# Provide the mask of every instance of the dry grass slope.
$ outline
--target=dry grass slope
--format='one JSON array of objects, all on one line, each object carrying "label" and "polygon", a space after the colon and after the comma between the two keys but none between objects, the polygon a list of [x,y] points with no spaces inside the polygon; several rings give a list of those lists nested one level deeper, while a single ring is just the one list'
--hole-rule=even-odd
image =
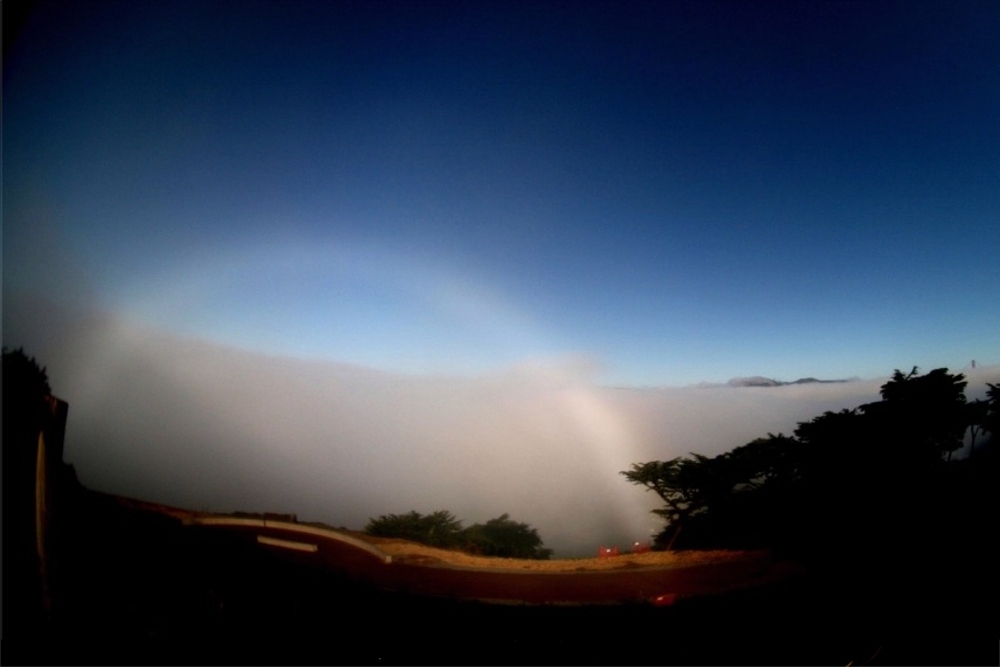
[{"label": "dry grass slope", "polygon": [[433,548],[406,540],[374,537],[363,533],[349,532],[352,536],[367,541],[392,556],[395,562],[407,562],[431,565],[436,564],[465,567],[548,572],[565,572],[585,570],[606,570],[641,567],[679,568],[739,560],[760,555],[754,552],[730,551],[651,552],[639,554],[625,554],[615,557],[542,560],[532,560],[475,556],[460,552]]}]

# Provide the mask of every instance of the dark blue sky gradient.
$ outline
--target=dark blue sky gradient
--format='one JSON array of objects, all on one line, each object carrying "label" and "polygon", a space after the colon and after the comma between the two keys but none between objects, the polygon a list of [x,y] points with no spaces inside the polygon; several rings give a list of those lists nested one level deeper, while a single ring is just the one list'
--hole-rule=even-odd
[{"label": "dark blue sky gradient", "polygon": [[[901,368],[998,362],[1000,311],[1000,5],[994,2],[812,2],[406,3],[207,2],[37,3],[4,49],[4,237],[30,245],[42,221],[85,275],[98,307],[181,333],[260,351],[342,361],[407,372],[477,373],[532,357],[583,355],[602,364],[601,382],[630,385],[684,384],[743,375],[873,377]],[[32,277],[5,242],[5,290],[32,291],[57,300],[71,292]]]}]

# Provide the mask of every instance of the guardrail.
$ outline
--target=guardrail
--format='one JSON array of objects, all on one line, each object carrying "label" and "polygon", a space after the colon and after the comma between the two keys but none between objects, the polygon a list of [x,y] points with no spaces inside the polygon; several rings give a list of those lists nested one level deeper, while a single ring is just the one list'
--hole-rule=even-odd
[{"label": "guardrail", "polygon": [[223,526],[236,526],[269,528],[296,533],[313,535],[342,542],[362,550],[378,558],[386,564],[392,563],[392,557],[373,545],[353,537],[335,531],[302,524],[254,518],[221,516],[197,516],[182,519],[184,525]]}]

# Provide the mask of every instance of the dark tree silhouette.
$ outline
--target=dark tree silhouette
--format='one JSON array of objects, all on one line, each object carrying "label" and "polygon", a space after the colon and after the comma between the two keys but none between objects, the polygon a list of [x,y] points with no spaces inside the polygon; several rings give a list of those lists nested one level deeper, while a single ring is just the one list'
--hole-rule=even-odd
[{"label": "dark tree silhouette", "polygon": [[995,442],[1000,435],[1000,384],[996,385],[988,383],[987,398],[988,396],[986,413],[982,425],[984,430],[990,434],[992,443]]},{"label": "dark tree silhouette", "polygon": [[769,434],[766,438],[758,438],[745,445],[736,448],[724,456],[731,462],[733,477],[738,480],[737,484],[750,489],[759,489],[768,486],[785,485],[799,481],[802,474],[803,458],[800,443],[793,438],[782,435]]},{"label": "dark tree silhouette", "polygon": [[941,368],[922,376],[915,367],[907,375],[898,370],[881,388],[881,400],[852,409],[825,413],[797,426],[793,437],[771,434],[713,458],[700,455],[636,464],[621,473],[631,482],[656,492],[665,504],[656,511],[668,524],[656,543],[667,548],[745,546],[776,546],[815,553],[825,551],[842,558],[862,544],[887,554],[904,544],[926,544],[949,532],[943,528],[960,495],[950,456],[962,446],[964,434],[974,423],[975,434],[996,429],[1000,388],[990,385],[989,402],[972,408],[965,402],[965,378]]},{"label": "dark tree silhouette", "polygon": [[371,519],[365,529],[367,533],[375,536],[406,539],[440,548],[453,548],[459,545],[462,531],[461,521],[457,519],[448,511],[440,510],[427,515],[423,515],[415,511],[400,515],[390,514]]},{"label": "dark tree silhouette", "polygon": [[425,516],[415,511],[399,515],[394,514],[384,515],[370,520],[365,529],[368,534],[381,537],[406,539],[438,548],[457,549],[479,555],[517,558],[548,559],[553,552],[545,548],[537,530],[525,523],[516,522],[510,519],[508,514],[463,529],[462,522],[447,511],[440,510]]},{"label": "dark tree silhouette", "polygon": [[644,487],[655,492],[666,503],[664,507],[652,511],[666,520],[667,527],[656,541],[667,549],[671,549],[686,521],[696,508],[692,490],[685,487],[681,481],[681,472],[685,459],[680,457],[665,461],[656,461],[633,464],[630,470],[620,472],[630,482]]},{"label": "dark tree silhouette", "polygon": [[713,457],[695,454],[666,461],[634,464],[630,470],[621,472],[629,481],[653,491],[664,500],[665,506],[652,511],[666,519],[667,527],[656,538],[657,547],[666,549],[694,547],[760,546],[769,542],[780,530],[777,525],[789,522],[787,509],[781,504],[789,500],[797,489],[803,467],[800,443],[786,436],[769,434],[768,438],[759,438],[730,452]]},{"label": "dark tree silhouette", "polygon": [[475,524],[463,530],[463,550],[473,553],[488,556],[545,560],[551,557],[552,550],[544,548],[543,543],[536,529],[527,524],[514,521],[505,513],[499,517],[489,520],[484,524]]},{"label": "dark tree silhouette", "polygon": [[51,625],[55,566],[52,554],[56,542],[57,508],[63,506],[63,492],[72,476],[71,468],[61,462],[61,425],[58,416],[58,400],[52,397],[46,370],[20,348],[12,351],[4,348],[2,354],[2,412],[3,478],[4,636],[25,638]]},{"label": "dark tree silhouette", "polygon": [[684,528],[693,517],[703,512],[731,493],[736,482],[730,473],[728,462],[720,458],[711,458],[693,453],[690,457],[680,457],[664,462],[657,461],[632,465],[629,471],[620,471],[630,482],[654,491],[665,502],[665,507],[652,511],[667,520],[667,528],[657,539],[657,545],[671,550]]},{"label": "dark tree silhouette", "polygon": [[970,438],[970,446],[969,457],[971,458],[975,453],[976,444],[979,437],[989,432],[987,425],[989,415],[990,405],[987,401],[977,400],[967,404],[967,415],[966,419]]},{"label": "dark tree silhouette", "polygon": [[949,374],[946,368],[939,368],[921,376],[915,366],[907,375],[896,369],[891,380],[881,387],[881,402],[864,405],[859,409],[874,421],[869,426],[876,435],[892,447],[892,455],[898,459],[897,463],[908,463],[933,466],[940,463],[953,452],[961,448],[968,417],[964,392],[967,383],[962,374]]},{"label": "dark tree silhouette", "polygon": [[44,407],[44,400],[51,392],[45,367],[40,366],[34,358],[27,355],[21,347],[10,352],[5,346],[2,351],[2,375],[4,416],[9,418],[4,420],[5,430],[9,421],[11,425],[19,425],[23,422],[32,431],[37,430]]}]

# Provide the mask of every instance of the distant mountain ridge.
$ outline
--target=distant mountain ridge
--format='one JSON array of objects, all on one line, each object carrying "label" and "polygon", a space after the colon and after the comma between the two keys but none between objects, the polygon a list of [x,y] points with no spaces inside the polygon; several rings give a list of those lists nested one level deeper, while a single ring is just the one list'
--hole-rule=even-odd
[{"label": "distant mountain ridge", "polygon": [[748,377],[738,377],[730,379],[726,384],[732,387],[772,387],[799,384],[824,383],[841,383],[850,382],[850,379],[843,379],[823,380],[811,377],[801,378],[791,382],[785,382],[761,376],[752,376]]}]

